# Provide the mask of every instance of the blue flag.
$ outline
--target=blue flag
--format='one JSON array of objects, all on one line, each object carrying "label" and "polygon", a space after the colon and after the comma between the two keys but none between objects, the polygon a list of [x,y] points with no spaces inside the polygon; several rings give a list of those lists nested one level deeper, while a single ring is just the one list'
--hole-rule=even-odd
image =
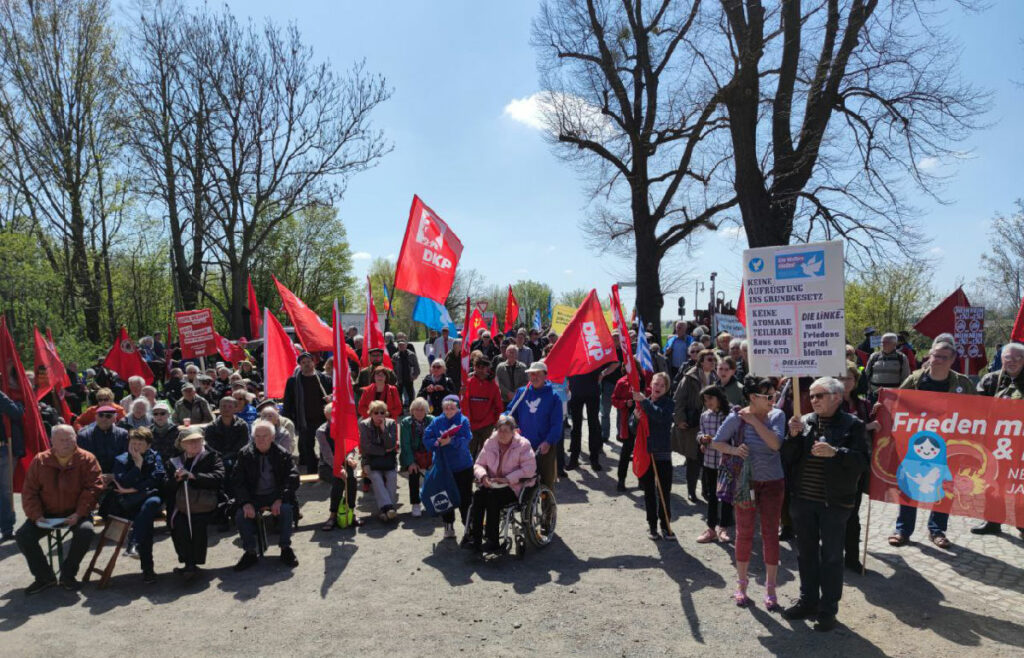
[{"label": "blue flag", "polygon": [[533,316],[533,328],[537,330],[538,332],[542,330],[541,314],[539,309],[535,309]]},{"label": "blue flag", "polygon": [[552,296],[550,293],[549,295],[547,307],[547,316],[549,323],[553,317],[552,300]]},{"label": "blue flag", "polygon": [[637,333],[637,341],[635,358],[639,368],[643,371],[649,373],[653,373],[654,369],[652,356],[646,336],[645,326],[642,321],[639,315],[637,317],[638,328]]},{"label": "blue flag", "polygon": [[425,325],[429,328],[440,331],[444,326],[448,327],[452,336],[458,335],[459,329],[452,319],[446,307],[429,298],[423,297],[419,297],[413,311],[412,319]]}]

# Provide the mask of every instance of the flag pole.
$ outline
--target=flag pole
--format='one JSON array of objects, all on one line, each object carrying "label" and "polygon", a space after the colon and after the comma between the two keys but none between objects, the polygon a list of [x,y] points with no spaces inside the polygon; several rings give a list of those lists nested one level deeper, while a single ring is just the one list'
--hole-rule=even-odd
[{"label": "flag pole", "polygon": [[862,566],[862,575],[866,574],[867,547],[870,532],[871,516],[871,504],[870,491],[869,493],[868,498],[867,515],[866,513],[864,544],[862,550],[862,558],[861,562]]},{"label": "flag pole", "polygon": [[655,483],[656,488],[658,492],[667,532],[672,534],[668,510],[657,469],[656,464],[656,460],[652,455],[651,461],[649,467],[653,470]]}]

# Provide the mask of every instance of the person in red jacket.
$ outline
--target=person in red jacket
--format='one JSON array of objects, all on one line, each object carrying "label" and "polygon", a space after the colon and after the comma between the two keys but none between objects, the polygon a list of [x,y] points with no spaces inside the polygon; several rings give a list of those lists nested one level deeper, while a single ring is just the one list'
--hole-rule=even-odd
[{"label": "person in red jacket", "polygon": [[475,460],[484,443],[490,436],[504,408],[499,387],[491,373],[491,362],[486,356],[479,356],[474,363],[474,370],[468,379],[463,395],[462,408],[464,415],[469,419],[472,436],[469,448],[472,455]]},{"label": "person in red jacket", "polygon": [[[622,443],[617,472],[618,480],[617,491],[624,492],[628,490],[625,482],[628,471],[628,466],[631,459],[636,435],[635,425],[631,428],[630,423],[635,404],[629,385],[629,375],[625,375],[616,382],[610,403],[617,409],[618,427],[618,437]],[[650,388],[651,374],[640,369],[640,376],[644,389],[645,395],[650,395]]]},{"label": "person in red jacket", "polygon": [[373,370],[372,383],[362,389],[357,408],[360,419],[365,419],[369,417],[368,410],[370,403],[375,400],[382,400],[388,406],[389,417],[397,421],[402,416],[403,407],[398,389],[396,386],[387,383],[389,370],[386,366],[379,366]]}]

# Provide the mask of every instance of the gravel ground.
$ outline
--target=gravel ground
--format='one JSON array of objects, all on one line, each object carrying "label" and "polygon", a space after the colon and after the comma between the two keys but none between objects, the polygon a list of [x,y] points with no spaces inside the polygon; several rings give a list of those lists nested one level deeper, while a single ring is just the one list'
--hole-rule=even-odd
[{"label": "gravel ground", "polygon": [[[155,549],[158,583],[143,585],[137,562],[121,557],[108,590],[89,585],[76,595],[55,588],[29,598],[21,591],[32,580],[13,542],[0,545],[0,656],[40,656],[71,651],[78,656],[131,654],[143,647],[148,655],[295,655],[414,653],[514,655],[533,649],[552,655],[622,656],[645,655],[689,656],[711,650],[739,655],[797,654],[821,656],[985,656],[1020,655],[1024,641],[1024,543],[1014,534],[974,539],[965,533],[972,521],[953,518],[949,536],[957,543],[949,554],[923,543],[895,550],[884,543],[895,516],[895,506],[874,504],[867,576],[848,574],[836,632],[821,635],[802,622],[790,623],[764,610],[759,544],[755,543],[750,593],[757,606],[738,610],[729,600],[734,584],[730,545],[698,545],[694,540],[703,529],[702,508],[684,501],[684,469],[678,463],[673,499],[675,542],[648,540],[639,489],[617,495],[613,474],[583,468],[556,485],[559,508],[557,538],[547,549],[529,552],[523,562],[507,557],[490,562],[471,562],[452,540],[443,540],[439,520],[409,516],[407,479],[398,481],[403,504],[397,524],[389,527],[371,518],[363,528],[321,532],[318,528],[326,515],[329,486],[322,483],[302,486],[303,520],[292,541],[301,564],[293,571],[278,563],[276,546],[257,566],[239,575],[230,569],[241,554],[236,534],[211,532],[211,547],[204,577],[186,586],[169,573],[175,562],[169,535],[159,529]],[[797,596],[796,554],[783,542],[779,597],[785,605]],[[359,514],[372,515],[372,496],[360,494]],[[616,464],[618,443],[607,448],[606,464]]]}]

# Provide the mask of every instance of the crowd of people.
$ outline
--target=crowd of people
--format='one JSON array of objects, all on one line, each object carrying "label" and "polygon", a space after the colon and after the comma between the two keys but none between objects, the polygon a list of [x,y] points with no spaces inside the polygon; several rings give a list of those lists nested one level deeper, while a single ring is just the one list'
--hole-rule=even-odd
[{"label": "crowd of people", "polygon": [[[951,335],[938,336],[922,359],[896,333],[883,335],[879,349],[863,359],[852,345],[843,376],[784,380],[749,374],[748,342],[680,321],[662,349],[649,335],[653,371],[642,373],[642,391],[631,391],[617,334],[617,361],[559,383],[549,382],[545,356],[559,339],[557,333],[522,329],[503,336],[481,331],[471,345],[471,373],[462,382],[461,339],[432,331],[420,355],[404,333],[386,334],[386,348],[368,350],[368,363],[351,362],[358,417],[358,445],[334,468],[334,454],[343,444],[331,433],[331,355],[300,352],[281,401],[264,397],[258,358],[203,370],[197,362],[172,358],[164,371],[167,346],[147,336],[139,346],[158,374],[154,386],[135,376],[125,381],[99,364],[79,375],[75,363],[67,366],[72,385],[39,400],[52,447],[31,460],[22,491],[23,524],[18,529],[8,493],[0,496],[0,536],[16,540],[33,576],[29,595],[54,585],[77,590],[80,564],[93,541],[95,516],[132,521],[125,554],[138,559],[145,583],[157,581],[152,540],[162,513],[178,559],[174,572],[187,581],[198,576],[206,560],[209,524],[226,533],[233,523],[243,546],[237,572],[259,564],[261,525],[275,526],[282,564],[299,565],[290,538],[302,515],[298,494],[303,471],[330,484],[329,516],[319,528],[330,533],[356,506],[358,495],[372,493],[376,518],[354,517],[340,525],[394,524],[401,506],[400,479],[407,479],[410,515],[422,516],[421,484],[433,465],[441,463],[451,474],[459,503],[440,513],[444,539],[456,539],[456,510],[463,527],[460,544],[474,555],[498,552],[498,515],[532,478],[557,491],[556,482],[581,465],[583,428],[587,429],[589,468],[602,472],[611,438],[621,443],[616,471],[617,492],[630,491],[630,465],[643,416],[650,465],[636,483],[642,490],[649,539],[677,540],[672,527],[673,452],[685,458],[686,500],[703,511],[706,527],[694,542],[734,544],[737,606],[749,606],[749,570],[755,529],[759,523],[765,573],[764,605],[791,619],[815,619],[818,630],[835,628],[845,569],[859,573],[860,504],[867,487],[869,459],[881,388],[900,388],[1024,398],[1024,344],[1010,343],[1000,349],[1001,367],[975,383],[952,368],[958,353]],[[800,578],[800,599],[782,609],[775,594],[781,541],[795,540]],[[39,544],[55,525],[70,533],[70,547],[55,572]],[[915,529],[916,507],[901,507],[890,545],[905,546]],[[931,542],[947,550],[946,516],[933,511],[927,523]],[[0,393],[0,412],[16,431],[24,404]],[[24,450],[0,422],[0,444],[12,443],[15,458]],[[359,354],[364,340],[352,326],[345,341]],[[75,415],[70,423],[59,417],[60,395]],[[986,522],[972,532],[1001,533],[1000,525]],[[32,373],[37,386],[46,382],[45,367]],[[794,414],[794,395],[803,414]]]}]

